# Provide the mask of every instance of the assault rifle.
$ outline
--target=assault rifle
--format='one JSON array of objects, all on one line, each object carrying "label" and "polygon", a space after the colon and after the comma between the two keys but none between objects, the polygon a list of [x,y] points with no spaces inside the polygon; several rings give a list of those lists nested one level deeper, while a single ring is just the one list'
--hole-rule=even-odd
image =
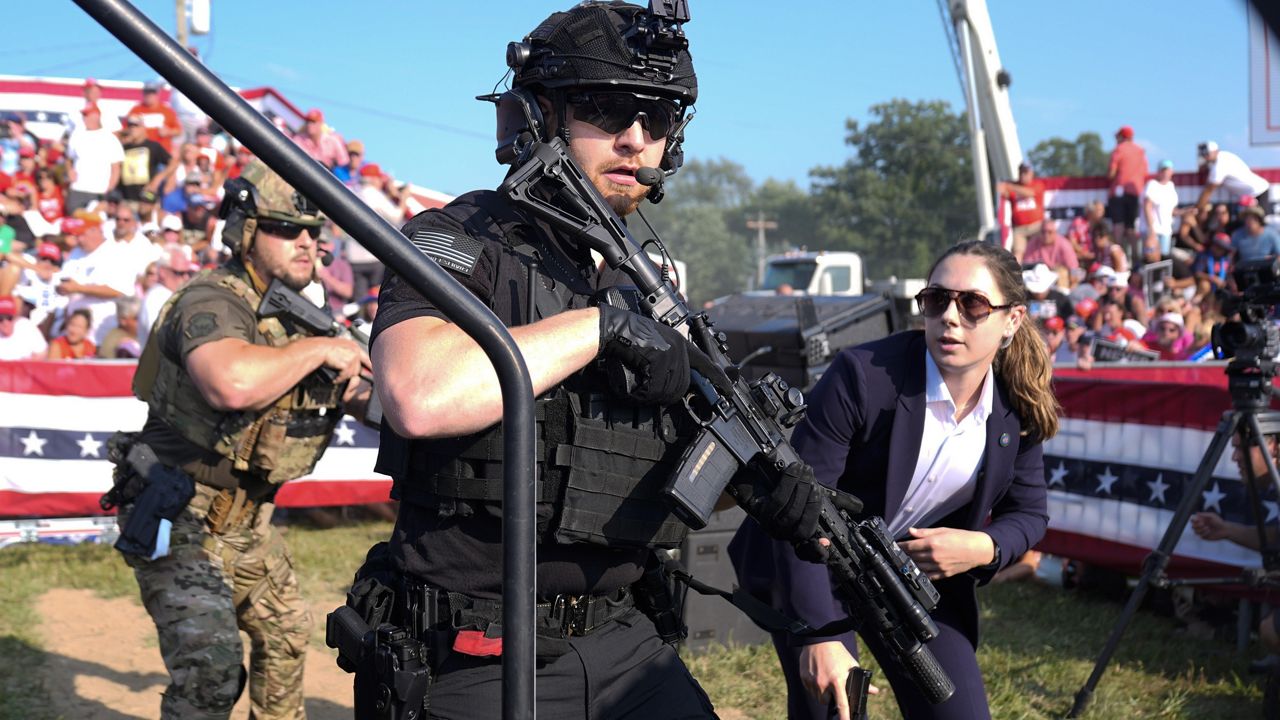
[{"label": "assault rifle", "polygon": [[[259,305],[258,314],[259,318],[278,318],[290,322],[314,335],[349,339],[355,342],[368,354],[370,338],[361,331],[344,325],[296,291],[292,289],[277,278],[272,280]],[[363,421],[366,426],[377,429],[381,426],[382,410],[377,393],[373,391],[373,377],[362,373],[361,378],[370,384],[371,390]],[[324,383],[332,384],[336,378],[338,370],[322,365],[315,372]]]},{"label": "assault rifle", "polygon": [[[687,329],[688,336],[724,373],[692,373],[694,389],[683,404],[702,429],[683,457],[678,471],[665,487],[676,515],[695,529],[703,527],[721,494],[727,490],[749,515],[752,509],[729,481],[739,472],[750,467],[775,484],[786,467],[800,459],[784,432],[802,418],[805,407],[802,393],[772,373],[748,384],[729,357],[724,335],[716,333],[705,313],[693,313],[655,267],[593,185],[571,159],[561,138],[539,143],[527,132],[498,152],[512,161],[513,169],[499,188],[514,204],[601,254],[610,267],[624,272],[635,285],[637,310],[673,328]],[[882,519],[875,517],[855,523],[850,514],[860,512],[862,503],[848,494],[823,495],[817,534],[805,542],[829,541],[824,554],[837,591],[866,630],[876,631],[930,702],[941,703],[954,693],[954,684],[924,644],[939,633],[929,614],[940,599],[935,587],[887,533]],[[807,634],[827,634],[824,627]]]}]

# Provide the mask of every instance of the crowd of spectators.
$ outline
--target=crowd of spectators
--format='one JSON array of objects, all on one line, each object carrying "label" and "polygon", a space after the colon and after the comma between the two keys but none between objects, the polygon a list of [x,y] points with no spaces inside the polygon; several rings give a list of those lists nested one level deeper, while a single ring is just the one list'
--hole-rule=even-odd
[{"label": "crowd of spectators", "polygon": [[[217,265],[226,258],[217,211],[225,180],[236,177],[253,155],[208,119],[193,103],[175,91],[165,100],[163,83],[146,83],[140,100],[124,116],[105,115],[100,104],[102,87],[91,78],[82,85],[85,104],[61,138],[43,140],[27,129],[20,113],[4,116],[0,145],[0,360],[32,359],[137,358],[165,301],[199,270]],[[295,131],[280,116],[271,119],[309,155],[328,168],[379,214],[397,227],[409,216],[410,191],[364,158],[364,143],[345,140],[313,108]],[[355,316],[375,307],[383,266],[374,256],[330,223],[321,234],[322,248],[332,259],[317,274],[314,298],[324,298],[337,317]]]},{"label": "crowd of spectators", "polygon": [[[1109,173],[1107,202],[1091,201],[1062,228],[1044,206],[1044,185],[1024,162],[1017,182],[1001,183],[999,190],[1013,207],[1010,245],[1024,267],[1024,281],[1032,298],[1030,310],[1055,361],[1089,367],[1096,360],[1193,360],[1211,357],[1211,329],[1222,320],[1223,298],[1237,291],[1232,271],[1239,263],[1280,256],[1280,234],[1267,223],[1271,206],[1268,182],[1249,169],[1239,157],[1208,141],[1198,147],[1205,188],[1193,203],[1180,207],[1170,160],[1161,161],[1150,176],[1145,152],[1134,140],[1133,128],[1126,126],[1118,130]],[[1235,202],[1214,204],[1209,201],[1220,188],[1230,192]]]}]

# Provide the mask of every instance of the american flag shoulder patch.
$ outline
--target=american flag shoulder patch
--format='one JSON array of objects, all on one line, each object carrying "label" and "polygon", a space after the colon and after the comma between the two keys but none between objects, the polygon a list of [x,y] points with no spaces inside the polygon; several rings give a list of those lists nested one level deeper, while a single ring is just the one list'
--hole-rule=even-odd
[{"label": "american flag shoulder patch", "polygon": [[483,244],[474,238],[467,236],[437,229],[420,229],[409,238],[411,243],[421,252],[434,260],[443,268],[468,275],[472,272],[483,249]]}]

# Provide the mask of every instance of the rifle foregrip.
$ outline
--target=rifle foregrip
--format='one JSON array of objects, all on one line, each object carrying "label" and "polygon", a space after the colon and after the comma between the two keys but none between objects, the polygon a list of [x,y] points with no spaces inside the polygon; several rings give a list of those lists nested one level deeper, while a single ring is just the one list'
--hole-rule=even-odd
[{"label": "rifle foregrip", "polygon": [[908,673],[929,702],[936,705],[946,701],[954,694],[955,686],[946,672],[926,645],[920,644],[914,653],[901,655],[900,659]]}]

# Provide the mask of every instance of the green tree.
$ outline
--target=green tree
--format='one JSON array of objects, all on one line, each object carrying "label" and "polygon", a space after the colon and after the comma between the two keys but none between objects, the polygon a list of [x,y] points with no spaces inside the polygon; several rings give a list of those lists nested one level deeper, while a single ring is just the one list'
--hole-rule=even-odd
[{"label": "green tree", "polygon": [[1052,137],[1037,143],[1027,155],[1039,176],[1060,176],[1077,177],[1105,175],[1108,167],[1109,155],[1103,148],[1102,140],[1097,132],[1081,132],[1074,141],[1058,137]]},{"label": "green tree", "polygon": [[[754,266],[742,209],[755,195],[754,183],[741,165],[728,159],[721,158],[710,160],[689,160],[666,184],[666,196],[659,205],[644,205],[642,211],[663,239],[672,255],[687,264],[688,277],[684,282],[690,302],[696,307],[706,300],[744,290]],[[650,236],[643,223],[633,222],[628,225],[639,240]]]},{"label": "green tree", "polygon": [[664,200],[655,209],[663,210],[695,206],[707,206],[726,209],[743,205],[753,194],[755,186],[742,165],[726,158],[707,160],[689,160],[667,183],[668,192]]},{"label": "green tree", "polygon": [[966,120],[943,101],[912,101],[897,99],[870,107],[871,119],[864,127],[854,120],[847,121],[847,142],[855,154],[841,166],[812,169],[814,209],[817,215],[817,246],[830,250],[852,250],[863,254],[868,278],[883,278],[889,275],[917,277],[926,273],[929,263],[946,247],[977,232],[976,206]]},{"label": "green tree", "polygon": [[[744,224],[748,217],[755,218],[758,213],[763,213],[766,219],[777,221],[778,228],[768,232],[768,252],[773,253],[792,249],[807,248],[813,250],[819,249],[817,233],[818,221],[810,194],[801,188],[792,180],[781,181],[770,178],[761,183],[743,208],[742,216],[737,222]],[[748,234],[754,247],[754,231],[748,230]]]},{"label": "green tree", "polygon": [[692,205],[672,211],[660,230],[672,255],[686,263],[688,276],[685,285],[690,303],[696,308],[706,301],[743,290],[754,266],[741,233],[734,233],[727,224],[723,210],[710,205]]}]

